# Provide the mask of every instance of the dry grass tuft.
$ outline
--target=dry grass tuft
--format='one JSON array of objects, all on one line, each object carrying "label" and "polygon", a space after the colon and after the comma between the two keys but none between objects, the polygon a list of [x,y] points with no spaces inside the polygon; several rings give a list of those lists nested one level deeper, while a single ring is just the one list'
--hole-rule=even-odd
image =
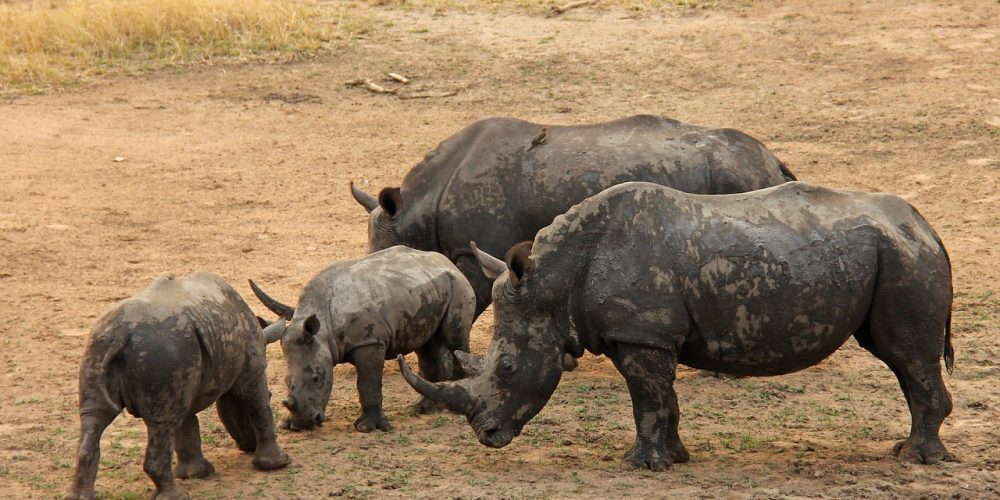
[{"label": "dry grass tuft", "polygon": [[333,39],[335,31],[331,23],[321,23],[317,10],[301,3],[275,0],[53,0],[45,2],[0,3],[0,93],[35,91],[87,81],[96,75],[134,72],[193,62],[213,61],[218,58],[250,59],[271,56],[293,57],[318,51]]}]

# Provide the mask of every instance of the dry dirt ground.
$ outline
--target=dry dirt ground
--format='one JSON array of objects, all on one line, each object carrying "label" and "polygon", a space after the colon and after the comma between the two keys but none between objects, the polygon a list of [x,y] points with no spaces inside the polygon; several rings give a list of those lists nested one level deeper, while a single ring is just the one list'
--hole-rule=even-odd
[{"label": "dry dirt ground", "polygon": [[[3,323],[0,343],[0,498],[57,497],[69,483],[77,442],[77,367],[87,331],[100,313],[160,275],[211,269],[231,281],[259,313],[245,280],[254,277],[276,296],[292,302],[305,281],[330,261],[364,255],[366,214],[347,194],[351,179],[371,191],[399,183],[405,172],[445,137],[478,118],[500,114],[559,124],[606,120],[640,112],[661,114],[694,123],[738,128],[762,140],[804,180],[855,190],[897,192],[915,205],[939,231],[954,258],[956,372],[946,379],[956,403],[941,436],[962,462],[928,466],[902,466],[891,456],[891,444],[907,435],[909,415],[892,373],[852,341],[820,366],[781,378],[726,380],[684,369],[677,384],[682,413],[681,432],[693,459],[662,473],[616,471],[633,435],[629,398],[621,378],[605,358],[585,357],[579,370],[565,376],[553,399],[510,446],[498,451],[479,446],[463,417],[450,414],[411,417],[406,408],[416,398],[389,362],[386,366],[385,406],[395,431],[363,435],[350,428],[359,411],[351,367],[338,367],[328,423],[316,432],[278,435],[295,462],[284,471],[257,472],[226,436],[213,411],[201,414],[205,452],[218,471],[211,479],[182,481],[183,488],[200,498],[411,497],[749,497],[996,498],[1000,476],[1000,260],[1000,3],[970,0],[953,2],[722,2],[703,8],[668,8],[657,13],[580,9],[554,19],[520,13],[368,9],[374,31],[314,60],[283,65],[215,66],[116,79],[85,89],[0,102],[0,283]],[[141,470],[146,433],[140,420],[122,415],[104,435],[98,494],[111,498],[144,498],[153,486]],[[418,93],[460,92],[452,97],[402,99],[343,85],[349,79],[378,76],[389,70],[413,76]],[[269,376],[276,416],[282,416],[284,362],[277,346],[270,346]],[[482,352],[490,337],[492,317],[487,313],[472,331],[474,351]]]}]

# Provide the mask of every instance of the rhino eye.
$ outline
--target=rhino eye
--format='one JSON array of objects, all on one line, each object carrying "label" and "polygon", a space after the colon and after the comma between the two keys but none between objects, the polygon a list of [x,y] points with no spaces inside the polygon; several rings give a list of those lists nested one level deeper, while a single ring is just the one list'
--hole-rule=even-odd
[{"label": "rhino eye", "polygon": [[508,355],[504,355],[499,359],[498,364],[498,369],[499,375],[505,378],[512,376],[516,370],[515,360],[514,362],[513,356]]},{"label": "rhino eye", "polygon": [[321,377],[319,373],[314,373],[312,376],[312,381],[313,383],[318,385],[321,381]]}]

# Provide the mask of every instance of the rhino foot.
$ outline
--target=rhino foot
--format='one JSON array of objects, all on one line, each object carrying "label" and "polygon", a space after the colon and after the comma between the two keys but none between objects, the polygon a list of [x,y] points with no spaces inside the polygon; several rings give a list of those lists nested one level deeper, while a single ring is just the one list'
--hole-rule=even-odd
[{"label": "rhino foot", "polygon": [[619,470],[627,471],[641,469],[648,469],[655,472],[668,470],[673,462],[671,455],[668,451],[665,446],[654,446],[646,443],[641,444],[637,443],[625,456]]},{"label": "rhino foot", "polygon": [[413,404],[412,409],[413,413],[416,415],[428,414],[441,412],[443,409],[441,405],[425,397],[421,397],[418,401]]},{"label": "rhino foot", "polygon": [[154,500],[190,500],[191,498],[189,494],[178,486],[173,486],[172,488],[161,490],[156,492],[153,497]]},{"label": "rhino foot", "polygon": [[198,478],[207,478],[214,474],[215,470],[213,465],[207,460],[203,458],[186,462],[179,462],[174,469],[174,476],[181,479]]},{"label": "rhino foot", "polygon": [[290,463],[290,459],[286,453],[276,444],[262,446],[257,452],[252,462],[255,467],[261,470],[272,470],[281,468],[286,466]]},{"label": "rhino foot", "polygon": [[64,495],[63,500],[91,500],[95,499],[95,492],[91,489],[87,491],[70,491]]},{"label": "rhino foot", "polygon": [[948,452],[940,441],[934,442],[916,442],[912,437],[895,443],[893,451],[899,461],[906,463],[919,464],[935,464],[942,461],[955,462],[959,462],[955,456]]},{"label": "rhino foot", "polygon": [[674,444],[668,443],[668,451],[670,455],[672,463],[687,463],[690,459],[690,455],[682,443],[678,441]]},{"label": "rhino foot", "polygon": [[368,433],[374,430],[391,431],[392,428],[384,414],[380,412],[376,415],[363,415],[354,422],[354,426],[357,431],[365,433]]}]

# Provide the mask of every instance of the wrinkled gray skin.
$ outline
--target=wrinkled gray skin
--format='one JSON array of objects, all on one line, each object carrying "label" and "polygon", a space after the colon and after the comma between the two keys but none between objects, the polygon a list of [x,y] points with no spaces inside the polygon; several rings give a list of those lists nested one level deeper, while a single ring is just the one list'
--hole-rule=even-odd
[{"label": "wrinkled gray skin", "polygon": [[[240,450],[254,452],[253,465],[264,470],[284,467],[290,460],[278,445],[265,376],[265,338],[250,309],[234,289],[217,276],[209,273],[197,273],[185,278],[161,277],[140,293],[115,305],[93,327],[81,364],[79,380],[81,431],[74,481],[65,499],[94,499],[94,484],[100,458],[100,439],[104,430],[123,409],[146,422],[148,443],[143,468],[155,484],[157,499],[189,498],[176,483],[174,478],[209,477],[215,470],[202,454],[197,413],[215,402],[220,419]],[[177,466],[171,471],[172,450],[177,452]]]},{"label": "wrinkled gray skin", "polygon": [[406,380],[421,393],[467,415],[481,443],[493,447],[504,447],[546,403],[560,379],[560,358],[565,352],[579,357],[584,350],[608,356],[625,378],[633,403],[637,435],[622,467],[662,470],[689,457],[677,433],[679,412],[673,384],[677,364],[740,376],[767,376],[793,372],[814,365],[831,354],[852,336],[896,374],[911,413],[911,434],[893,450],[905,462],[933,463],[951,458],[937,435],[941,424],[953,407],[939,368],[943,356],[949,371],[954,360],[950,338],[951,272],[947,253],[931,226],[909,204],[894,195],[849,193],[796,182],[751,193],[717,196],[692,195],[646,183],[629,183],[613,187],[577,205],[538,233],[534,241],[513,246],[505,263],[480,252],[486,273],[503,272],[494,284],[495,332],[480,375],[451,383],[429,383],[414,375],[400,358]]},{"label": "wrinkled gray skin", "polygon": [[510,118],[489,118],[475,122],[442,142],[406,175],[400,188],[384,188],[376,199],[352,186],[352,194],[369,212],[369,252],[400,244],[448,256],[472,284],[477,298],[476,317],[489,305],[492,280],[484,276],[469,249],[468,241],[476,241],[482,250],[497,257],[516,243],[533,238],[536,232],[575,204],[607,188],[628,181],[648,181],[691,193],[718,194],[745,192],[780,184],[796,178],[758,141],[734,129],[710,129],[651,115],[639,115],[619,120],[588,125],[546,126],[545,141],[532,148],[532,140],[537,137],[543,125]]},{"label": "wrinkled gray skin", "polygon": [[[362,414],[354,423],[357,431],[387,430],[391,428],[382,408],[382,379],[385,360],[413,352],[417,353],[421,375],[432,381],[454,380],[465,374],[457,367],[453,351],[469,351],[469,333],[473,320],[475,297],[470,285],[454,265],[442,255],[399,246],[371,254],[364,258],[337,262],[323,270],[306,285],[295,309],[276,302],[251,282],[255,292],[264,305],[283,318],[265,329],[269,342],[280,340],[287,364],[286,381],[290,397],[282,402],[291,413],[284,426],[292,430],[309,430],[323,422],[333,383],[333,368],[340,363],[350,363],[357,368],[357,382]],[[422,398],[414,406],[415,412],[424,413],[438,408],[432,401]]]}]

